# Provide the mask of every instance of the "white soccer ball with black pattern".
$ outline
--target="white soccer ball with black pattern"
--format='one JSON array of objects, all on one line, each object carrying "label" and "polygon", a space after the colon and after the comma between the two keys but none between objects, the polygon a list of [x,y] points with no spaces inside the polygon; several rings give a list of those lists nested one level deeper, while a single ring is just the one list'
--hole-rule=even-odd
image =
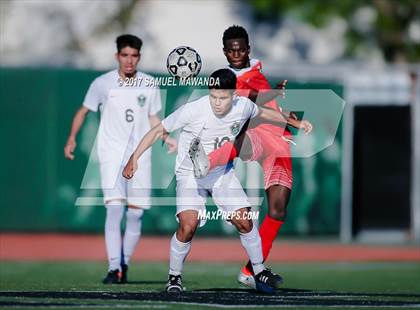
[{"label": "white soccer ball with black pattern", "polygon": [[194,77],[198,75],[201,69],[202,64],[200,55],[193,48],[186,46],[181,46],[176,48],[168,55],[167,62],[167,68],[170,74],[177,79]]}]

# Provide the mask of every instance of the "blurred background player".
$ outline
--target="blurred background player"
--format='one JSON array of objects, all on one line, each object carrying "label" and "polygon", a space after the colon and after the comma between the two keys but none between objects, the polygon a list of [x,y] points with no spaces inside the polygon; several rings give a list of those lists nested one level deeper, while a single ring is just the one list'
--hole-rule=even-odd
[{"label": "blurred background player", "polygon": [[[179,140],[179,149],[177,157],[175,170],[177,181],[177,215],[179,222],[179,226],[170,243],[170,264],[168,280],[166,288],[167,292],[181,292],[183,289],[181,276],[184,262],[191,248],[191,242],[198,226],[205,224],[199,217],[199,211],[205,211],[205,200],[210,194],[218,207],[226,212],[235,212],[239,216],[231,218],[231,223],[235,226],[240,235],[241,243],[245,249],[252,264],[255,275],[256,290],[266,292],[272,292],[281,282],[281,278],[264,267],[260,237],[257,229],[247,215],[251,206],[245,193],[234,172],[233,166],[215,168],[206,177],[199,179],[194,178],[193,168],[196,164],[197,157],[204,156],[219,146],[216,141],[233,141],[244,124],[250,119],[258,116],[267,121],[285,123],[286,121],[282,114],[271,109],[259,108],[252,101],[245,97],[235,96],[236,76],[228,69],[221,69],[214,72],[210,77],[218,80],[220,84],[209,86],[210,94],[192,102],[186,104],[167,117],[159,124],[146,134],[131,157],[125,168],[123,173],[126,178],[131,178],[136,171],[138,158],[160,137],[178,129],[183,128]],[[140,165],[139,173],[144,168]]]},{"label": "blurred background player", "polygon": [[[105,232],[105,240],[109,266],[107,275],[103,280],[103,284],[122,283],[127,283],[127,276],[128,264],[141,235],[141,225],[144,209],[150,208],[151,170],[151,151],[147,152],[141,159],[142,170],[132,180],[128,181],[122,177],[121,173],[123,165],[138,143],[146,132],[161,121],[157,115],[161,108],[161,101],[159,89],[154,87],[145,87],[145,79],[153,78],[137,70],[141,55],[142,40],[134,35],[120,35],[116,40],[117,51],[115,57],[120,67],[98,77],[92,82],[86,95],[83,104],[76,113],[73,119],[70,133],[64,149],[64,154],[67,159],[73,160],[76,146],[76,137],[89,112],[101,111],[101,119],[97,139],[97,151],[100,165],[101,183],[106,209]],[[170,151],[174,151],[176,147],[176,142],[167,136],[166,142]],[[125,212],[126,218],[124,237],[121,236],[121,222]]]},{"label": "blurred background player", "polygon": [[[268,201],[268,214],[261,223],[259,231],[262,241],[263,256],[266,261],[273,242],[286,217],[286,210],[292,188],[292,166],[290,148],[291,134],[288,129],[265,123],[259,124],[257,123],[239,135],[234,142],[226,142],[219,148],[208,155],[208,163],[202,162],[204,175],[208,168],[210,170],[218,166],[227,164],[238,156],[244,161],[258,161],[264,171],[264,188],[266,192]],[[260,61],[249,57],[250,53],[249,39],[247,31],[242,26],[231,26],[223,33],[223,51],[229,64],[229,69],[238,77],[236,86],[238,95],[247,97],[260,106],[282,112],[274,99],[278,95],[284,96],[284,90],[287,80],[277,84],[275,90],[270,90],[271,86],[261,71],[262,65]],[[238,276],[238,281],[246,286],[255,287],[252,266],[249,261],[242,269]],[[312,125],[306,120],[299,121],[293,113],[289,118],[285,112],[287,123],[296,128],[302,128],[307,135],[312,129]]]}]

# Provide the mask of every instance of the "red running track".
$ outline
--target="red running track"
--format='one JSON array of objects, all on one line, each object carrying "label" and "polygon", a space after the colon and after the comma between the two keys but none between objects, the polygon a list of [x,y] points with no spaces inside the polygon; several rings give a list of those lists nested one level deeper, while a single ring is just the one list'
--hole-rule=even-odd
[{"label": "red running track", "polygon": [[[5,261],[102,261],[106,260],[103,236],[97,235],[40,234],[0,234],[0,260]],[[350,262],[383,261],[409,261],[420,262],[420,248],[415,246],[397,246],[346,244],[341,244],[337,242],[291,241],[282,241],[278,239],[274,245],[269,257],[269,262],[329,262],[346,261]],[[218,262],[242,262],[246,260],[246,254],[242,247],[238,238],[195,238],[193,242],[192,249],[187,260],[191,261]],[[141,239],[133,259],[137,261],[168,261],[170,236],[162,237],[150,237],[146,236]]]}]

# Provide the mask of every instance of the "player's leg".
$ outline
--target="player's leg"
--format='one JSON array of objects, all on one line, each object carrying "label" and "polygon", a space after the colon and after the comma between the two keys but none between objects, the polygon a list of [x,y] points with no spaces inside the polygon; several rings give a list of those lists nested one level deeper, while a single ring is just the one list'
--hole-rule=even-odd
[{"label": "player's leg", "polygon": [[269,187],[266,191],[268,199],[268,213],[262,222],[260,226],[260,234],[262,239],[264,239],[262,242],[263,250],[263,254],[264,260],[266,260],[271,249],[278,232],[286,219],[287,207],[291,193],[291,189],[285,186],[278,184]]},{"label": "player's leg", "polygon": [[226,142],[220,147],[208,154],[209,164],[210,164],[209,169],[210,170],[218,166],[223,166],[237,157],[239,157],[243,160],[249,160],[252,155],[252,147],[251,142],[245,131],[242,131],[236,138],[233,142]]},{"label": "player's leg", "polygon": [[191,242],[199,223],[198,216],[198,211],[194,210],[186,210],[179,213],[178,216],[179,223],[177,231],[172,237],[170,243],[170,259],[168,277],[168,281],[166,287],[166,292],[179,292],[183,291],[182,280],[182,273],[185,260],[191,248]]},{"label": "player's leg", "polygon": [[177,230],[171,239],[170,246],[170,257],[168,277],[168,281],[166,287],[166,291],[172,293],[172,292],[177,293],[183,291],[182,280],[182,273],[184,262],[191,248],[191,241],[199,224],[202,226],[205,222],[198,220],[199,210],[205,210],[205,202],[207,195],[206,191],[199,189],[194,175],[190,174],[185,175],[181,174],[177,174],[176,196],[177,211],[176,216],[179,223]]},{"label": "player's leg", "polygon": [[108,261],[108,272],[106,276],[103,280],[104,284],[120,283],[122,275],[121,263],[122,251],[121,221],[125,210],[125,200],[126,198],[124,182],[119,177],[120,173],[120,164],[116,162],[108,162],[106,163],[100,163],[101,183],[106,210],[105,229],[105,242]]},{"label": "player's leg", "polygon": [[205,154],[204,149],[200,143],[198,138],[193,140],[190,146],[189,154],[194,166],[194,173],[195,177],[200,178],[205,177],[210,170],[218,166],[224,166],[239,156],[243,160],[248,160],[252,159],[253,153],[252,142],[244,130],[242,130],[235,140],[234,142],[226,142],[208,155]]},{"label": "player's leg", "polygon": [[130,265],[131,258],[140,239],[141,235],[142,218],[144,213],[143,209],[129,204],[126,213],[126,222],[123,240],[122,245],[122,253],[121,266],[122,274],[121,283],[127,283],[128,266]]},{"label": "player's leg", "polygon": [[121,283],[127,283],[127,273],[131,258],[140,240],[141,236],[142,220],[145,210],[149,209],[151,205],[150,193],[151,193],[151,166],[144,164],[140,170],[139,169],[133,178],[129,180],[123,180],[126,183],[127,199],[128,206],[126,214],[126,222],[122,248],[123,255],[121,263],[122,271],[122,276]]},{"label": "player's leg", "polygon": [[[267,259],[272,247],[272,245],[276,237],[286,218],[287,208],[288,203],[291,193],[290,189],[281,185],[277,184],[272,186],[271,186],[266,190],[268,201],[268,213],[265,217],[260,226],[259,231],[262,241],[262,247],[264,262]],[[248,264],[244,267],[242,271],[247,274],[252,274],[252,266],[249,261]]]},{"label": "player's leg", "polygon": [[[264,186],[268,200],[268,213],[260,225],[259,231],[262,241],[264,262],[268,256],[278,232],[283,224],[286,216],[287,207],[291,193],[292,185],[292,165],[290,157],[290,148],[289,144],[280,138],[275,136],[267,137],[261,135],[260,140],[264,149],[264,154],[271,154],[260,161],[264,174]],[[252,266],[250,262],[241,270],[239,278],[243,279],[242,283],[246,284],[246,279],[252,275]]]},{"label": "player's leg", "polygon": [[272,247],[273,242],[277,235],[286,218],[288,203],[291,195],[292,185],[292,165],[290,157],[290,152],[289,143],[283,142],[279,145],[284,151],[282,155],[287,157],[275,158],[272,159],[268,158],[263,162],[264,176],[264,187],[266,191],[268,200],[268,213],[260,225],[260,234],[262,239],[264,260],[266,260]]},{"label": "player's leg", "polygon": [[241,131],[237,136],[233,142],[226,142],[220,147],[208,154],[209,166],[209,170],[210,170],[218,166],[223,166],[237,157],[239,157],[243,160],[249,160],[252,156],[252,144],[250,139],[246,133],[246,129],[248,128],[249,121],[244,124],[244,125]]},{"label": "player's leg", "polygon": [[106,209],[105,232],[105,241],[108,260],[108,272],[106,276],[103,280],[103,284],[113,284],[120,283],[122,276],[122,271],[120,263],[121,261],[121,249],[122,245],[121,228],[121,220],[123,216],[125,209],[124,201],[120,200],[110,200],[105,203]]},{"label": "player's leg", "polygon": [[256,273],[258,273],[265,269],[263,263],[261,240],[257,228],[253,224],[251,220],[247,219],[246,215],[249,211],[249,208],[242,208],[235,211],[236,217],[231,220],[232,225],[234,225],[238,231],[240,235],[241,244],[245,249]]},{"label": "player's leg", "polygon": [[144,213],[143,209],[133,205],[129,205],[126,214],[126,222],[123,243],[124,263],[128,266],[131,260],[131,257],[139,241],[141,235],[142,219]]},{"label": "player's leg", "polygon": [[263,262],[261,239],[259,235],[257,227],[253,225],[250,215],[250,203],[239,181],[234,173],[233,168],[224,173],[215,183],[212,190],[212,197],[217,206],[226,212],[231,215],[230,221],[236,228],[240,235],[241,243],[248,255],[256,274],[254,281],[255,289],[270,293],[277,287],[277,283],[282,280],[279,276],[272,273],[264,267]]},{"label": "player's leg", "polygon": [[255,275],[254,277],[255,289],[267,293],[272,293],[282,282],[282,278],[278,275],[271,272],[270,270],[266,269],[263,263],[262,246],[260,235],[252,220],[248,219],[247,213],[249,212],[249,208],[243,208],[235,211],[237,216],[231,220],[232,223],[237,229],[240,235],[241,243],[248,255]]}]

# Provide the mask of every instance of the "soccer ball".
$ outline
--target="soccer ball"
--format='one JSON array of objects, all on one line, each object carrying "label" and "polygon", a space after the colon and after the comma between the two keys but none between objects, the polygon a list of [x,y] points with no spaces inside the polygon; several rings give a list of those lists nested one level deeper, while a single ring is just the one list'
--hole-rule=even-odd
[{"label": "soccer ball", "polygon": [[170,74],[177,79],[184,78],[194,77],[198,75],[201,69],[202,64],[200,55],[192,48],[187,46],[181,46],[176,48],[168,55],[167,62],[167,68]]}]

